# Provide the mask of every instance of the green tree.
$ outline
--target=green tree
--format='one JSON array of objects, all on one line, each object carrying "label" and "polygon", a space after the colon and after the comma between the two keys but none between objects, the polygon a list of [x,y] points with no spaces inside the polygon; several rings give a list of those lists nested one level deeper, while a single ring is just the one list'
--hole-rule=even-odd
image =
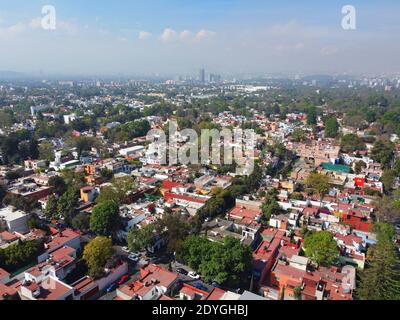
[{"label": "green tree", "polygon": [[251,268],[252,253],[250,247],[242,245],[239,240],[231,237],[226,237],[223,244],[221,243],[208,241],[205,237],[193,236],[189,236],[184,243],[178,257],[192,268],[200,272],[203,278],[206,282],[210,282],[214,281],[221,285],[237,286],[242,281],[246,279],[250,272]]},{"label": "green tree", "polygon": [[299,128],[295,128],[293,132],[291,136],[292,136],[292,139],[296,142],[304,142],[306,139],[306,133],[303,129]]},{"label": "green tree", "polygon": [[10,272],[14,272],[20,268],[25,266],[33,261],[42,253],[44,249],[43,242],[40,240],[36,240],[32,241],[20,241],[14,244],[12,244],[4,249],[0,249],[0,267]]},{"label": "green tree", "polygon": [[90,137],[81,136],[79,137],[72,138],[68,140],[67,141],[67,145],[72,148],[76,148],[79,157],[81,156],[84,151],[89,151],[93,147],[97,146],[98,142],[96,138]]},{"label": "green tree", "polygon": [[371,151],[371,158],[375,161],[381,163],[384,167],[389,168],[394,156],[394,144],[389,141],[377,140],[374,145]]},{"label": "green tree", "polygon": [[90,218],[88,214],[84,212],[80,212],[73,218],[71,223],[72,227],[79,230],[83,232],[88,232],[86,231],[90,230]]},{"label": "green tree", "polygon": [[121,205],[127,202],[129,198],[130,194],[136,190],[136,184],[134,178],[129,176],[118,178],[112,179],[112,185],[101,188],[100,194],[96,200],[97,203],[101,203],[105,201],[113,201]]},{"label": "green tree", "polygon": [[156,225],[158,230],[158,234],[160,234],[164,241],[167,247],[170,252],[177,252],[181,247],[183,242],[189,234],[190,230],[190,225],[183,219],[181,214],[165,214],[161,220],[157,221]]},{"label": "green tree", "polygon": [[295,287],[294,290],[294,296],[296,300],[302,300],[302,290],[301,286],[297,286],[299,287]]},{"label": "green tree", "polygon": [[70,224],[72,220],[75,215],[76,208],[78,204],[78,191],[75,187],[71,187],[58,199],[57,210],[59,216],[63,217],[65,221],[69,224]]},{"label": "green tree", "polygon": [[328,138],[333,138],[337,137],[339,130],[339,124],[336,117],[330,117],[326,120],[325,125],[325,137]]},{"label": "green tree", "polygon": [[400,262],[398,254],[392,240],[380,239],[377,244],[368,250],[367,263],[366,268],[361,276],[360,286],[356,293],[361,300],[400,300],[400,269],[399,271]]},{"label": "green tree", "polygon": [[45,216],[49,219],[59,218],[58,207],[58,199],[53,195],[51,195],[48,200],[46,206],[45,211],[44,209]]},{"label": "green tree", "polygon": [[113,171],[105,168],[103,168],[100,173],[101,177],[102,177],[107,180],[111,180],[113,176]]},{"label": "green tree", "polygon": [[1,185],[0,186],[0,203],[2,203],[5,196],[6,196],[7,192],[7,188],[5,186]]},{"label": "green tree", "polygon": [[6,205],[10,205],[14,207],[19,210],[23,211],[27,213],[30,213],[35,209],[39,208],[39,204],[37,200],[20,196],[20,195],[11,194],[9,193],[4,197],[3,202]]},{"label": "green tree", "polygon": [[58,196],[62,196],[67,190],[68,189],[67,184],[66,184],[64,179],[60,176],[54,176],[49,179],[49,186],[53,187],[52,188],[53,193],[54,193]]},{"label": "green tree", "polygon": [[104,237],[97,237],[88,243],[84,249],[83,258],[88,268],[90,276],[97,279],[104,275],[104,270],[105,266],[113,254],[112,241],[111,239]]},{"label": "green tree", "polygon": [[400,215],[400,208],[396,206],[396,201],[391,197],[387,196],[383,196],[383,197],[378,199],[374,202],[375,210],[375,217],[377,222],[392,223],[394,223],[399,219]]},{"label": "green tree", "polygon": [[315,106],[310,106],[307,111],[307,124],[311,126],[313,126],[317,124],[317,110]]},{"label": "green tree", "polygon": [[39,157],[40,160],[54,161],[55,157],[54,153],[54,149],[53,145],[49,142],[48,141],[44,141],[40,143],[38,147]]},{"label": "green tree", "polygon": [[131,251],[136,251],[145,250],[151,247],[156,243],[157,237],[156,227],[153,223],[139,229],[137,228],[133,228],[129,231],[127,239],[128,246]]},{"label": "green tree", "polygon": [[118,231],[121,222],[121,218],[119,214],[119,208],[118,204],[112,201],[106,201],[99,204],[93,209],[90,219],[90,227],[91,231],[92,231],[98,235],[103,236],[115,236],[116,231]]},{"label": "green tree", "polygon": [[280,213],[281,209],[278,202],[278,193],[276,189],[272,189],[268,191],[266,195],[265,200],[261,207],[262,213],[263,214],[261,220],[264,225],[267,225],[272,216]]},{"label": "green tree", "polygon": [[396,160],[393,167],[394,172],[396,176],[396,177],[400,177],[400,158]]},{"label": "green tree", "polygon": [[384,171],[381,177],[381,182],[383,183],[385,191],[388,193],[392,190],[394,184],[395,178],[395,171],[393,170],[384,170]]},{"label": "green tree", "polygon": [[345,153],[349,153],[357,151],[361,151],[366,150],[366,146],[364,142],[355,134],[347,134],[342,137],[341,142],[341,150]]},{"label": "green tree", "polygon": [[364,161],[360,160],[355,163],[354,170],[356,174],[360,174],[362,172],[363,168],[366,168],[366,165]]},{"label": "green tree", "polygon": [[316,265],[329,266],[335,262],[339,255],[336,241],[334,239],[332,234],[328,232],[323,231],[321,232],[313,233],[305,238],[304,245],[304,249],[306,256],[310,258]]},{"label": "green tree", "polygon": [[322,174],[316,173],[311,173],[306,179],[305,183],[308,188],[312,189],[317,193],[320,195],[321,202],[322,200],[324,196],[324,195],[328,193],[330,189],[330,178],[327,176]]}]

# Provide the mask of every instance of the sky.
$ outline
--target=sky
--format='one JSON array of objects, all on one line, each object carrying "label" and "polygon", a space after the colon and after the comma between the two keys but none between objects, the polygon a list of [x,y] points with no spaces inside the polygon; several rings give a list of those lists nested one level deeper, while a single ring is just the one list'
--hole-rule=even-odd
[{"label": "sky", "polygon": [[[32,73],[88,75],[145,74],[196,74],[201,67],[212,73],[271,73],[294,74],[337,73],[360,74],[387,74],[400,73],[400,0],[350,0],[344,1],[328,0],[168,0],[0,0],[0,70]],[[342,29],[342,8],[346,5],[352,5],[356,11],[356,30],[346,30]],[[46,30],[42,28],[42,7],[51,4],[56,11],[56,30]]]}]

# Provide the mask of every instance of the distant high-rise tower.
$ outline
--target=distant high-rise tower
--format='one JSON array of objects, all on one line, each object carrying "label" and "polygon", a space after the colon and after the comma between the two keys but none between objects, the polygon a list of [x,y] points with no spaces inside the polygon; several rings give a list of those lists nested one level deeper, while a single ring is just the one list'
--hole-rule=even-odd
[{"label": "distant high-rise tower", "polygon": [[205,70],[204,68],[200,70],[200,74],[199,79],[202,84],[204,84],[206,80]]}]

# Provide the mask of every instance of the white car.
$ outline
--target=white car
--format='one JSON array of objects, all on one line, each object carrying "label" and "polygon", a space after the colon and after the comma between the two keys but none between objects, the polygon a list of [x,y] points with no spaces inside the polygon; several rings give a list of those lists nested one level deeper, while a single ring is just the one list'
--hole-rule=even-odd
[{"label": "white car", "polygon": [[128,259],[136,263],[137,262],[141,259],[135,254],[130,254],[128,257]]},{"label": "white car", "polygon": [[123,247],[121,248],[123,252],[128,253],[130,253],[130,251],[128,247]]},{"label": "white car", "polygon": [[188,273],[188,276],[193,279],[195,280],[199,280],[200,279],[200,275],[199,275],[195,272],[192,271]]}]

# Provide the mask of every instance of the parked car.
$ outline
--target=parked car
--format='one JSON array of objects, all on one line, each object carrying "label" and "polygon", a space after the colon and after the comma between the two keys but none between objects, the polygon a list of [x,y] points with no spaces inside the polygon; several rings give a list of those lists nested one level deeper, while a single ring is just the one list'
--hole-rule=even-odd
[{"label": "parked car", "polygon": [[176,272],[182,275],[186,275],[184,276],[188,275],[188,273],[185,269],[181,268],[178,268],[177,267]]},{"label": "parked car", "polygon": [[208,290],[208,288],[201,283],[196,283],[195,282],[194,287],[200,290],[205,291],[207,292]]},{"label": "parked car", "polygon": [[122,247],[122,251],[126,253],[130,253],[130,252],[129,248],[125,246],[126,247]]},{"label": "parked car", "polygon": [[118,283],[118,285],[121,285],[125,283],[129,278],[129,277],[128,275],[124,275],[124,277],[123,275]]},{"label": "parked car", "polygon": [[193,279],[195,280],[199,280],[200,278],[200,274],[199,276],[196,272],[192,271],[188,273],[188,276]]},{"label": "parked car", "polygon": [[106,290],[107,293],[109,293],[117,289],[118,285],[119,284],[114,283],[110,285]]},{"label": "parked car", "polygon": [[128,257],[128,259],[136,263],[137,262],[141,259],[136,255],[132,254],[131,253]]}]

